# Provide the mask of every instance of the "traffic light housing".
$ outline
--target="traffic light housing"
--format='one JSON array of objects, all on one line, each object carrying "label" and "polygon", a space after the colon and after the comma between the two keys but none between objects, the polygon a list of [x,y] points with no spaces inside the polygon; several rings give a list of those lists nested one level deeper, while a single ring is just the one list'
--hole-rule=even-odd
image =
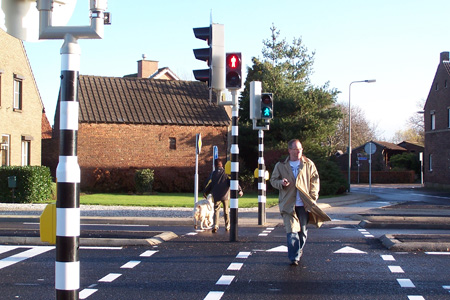
[{"label": "traffic light housing", "polygon": [[209,67],[208,69],[193,70],[193,73],[196,80],[202,81],[208,83],[208,87],[220,91],[225,89],[224,78],[225,69],[224,34],[224,25],[220,24],[212,24],[208,27],[193,28],[194,34],[196,38],[207,41],[209,48],[202,48],[193,50],[196,59],[206,61]]},{"label": "traffic light housing", "polygon": [[261,119],[261,97],[262,83],[259,81],[251,81],[250,84],[250,119],[254,120],[258,120]]},{"label": "traffic light housing", "polygon": [[242,63],[241,59],[242,57],[241,53],[227,53],[226,56],[226,71],[225,80],[226,84],[225,84],[227,89],[234,89],[236,90],[241,89],[242,85]]},{"label": "traffic light housing", "polygon": [[261,96],[261,119],[272,119],[273,117],[273,94],[271,93],[262,93]]}]

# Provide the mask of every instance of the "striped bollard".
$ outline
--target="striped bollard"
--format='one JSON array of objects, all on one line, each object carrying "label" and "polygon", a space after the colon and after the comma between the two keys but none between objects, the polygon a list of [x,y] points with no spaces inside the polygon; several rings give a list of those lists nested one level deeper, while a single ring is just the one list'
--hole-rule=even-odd
[{"label": "striped bollard", "polygon": [[264,130],[259,129],[258,133],[259,133],[259,147],[258,170],[258,225],[264,225],[266,222],[266,185],[265,172],[264,149]]},{"label": "striped bollard", "polygon": [[233,104],[232,109],[232,134],[231,157],[231,170],[230,193],[230,241],[233,242],[238,240],[238,207],[239,185],[239,158],[238,135],[238,127],[239,105],[237,99],[237,90],[232,90],[232,100]]}]

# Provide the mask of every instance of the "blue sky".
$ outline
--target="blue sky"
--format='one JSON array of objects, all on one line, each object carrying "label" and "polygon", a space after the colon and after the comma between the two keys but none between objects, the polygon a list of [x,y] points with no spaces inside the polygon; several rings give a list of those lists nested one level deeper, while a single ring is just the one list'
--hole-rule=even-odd
[{"label": "blue sky", "polygon": [[[206,47],[206,43],[194,37],[192,28],[209,26],[211,12],[214,23],[225,24],[225,50],[242,52],[245,65],[250,65],[252,57],[261,57],[262,41],[270,37],[272,22],[280,30],[281,36],[291,42],[294,37],[301,37],[305,46],[315,53],[314,73],[311,78],[313,84],[319,86],[329,82],[331,88],[339,90],[338,102],[348,105],[349,82],[375,78],[377,83],[363,83],[353,84],[351,90],[351,104],[360,107],[369,121],[377,125],[380,138],[389,140],[397,130],[403,129],[408,118],[418,110],[417,103],[426,99],[438,64],[440,52],[450,51],[450,21],[448,17],[450,1],[446,0],[419,1],[415,0],[389,0],[367,1],[345,0],[290,1],[286,0],[270,1],[218,1],[182,0],[166,1],[138,0],[130,1],[108,0],[108,10],[112,15],[112,25],[106,27],[103,40],[80,40],[81,54],[81,75],[120,76],[137,72],[137,62],[146,53],[146,59],[159,61],[159,67],[168,67],[184,80],[193,80],[192,70],[205,68],[206,64],[195,59],[192,49]],[[52,124],[59,87],[60,63],[60,48],[63,41],[26,42],[25,46],[49,119]],[[79,0],[68,25],[89,25],[89,0]]]}]

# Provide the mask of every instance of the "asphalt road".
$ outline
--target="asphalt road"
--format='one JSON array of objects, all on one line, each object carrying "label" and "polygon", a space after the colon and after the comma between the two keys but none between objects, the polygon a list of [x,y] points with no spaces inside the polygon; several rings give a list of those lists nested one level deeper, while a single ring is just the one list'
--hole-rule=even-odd
[{"label": "asphalt road", "polygon": [[[450,234],[449,230],[394,228],[365,228],[360,226],[361,220],[354,216],[369,214],[376,216],[401,203],[423,201],[425,196],[415,196],[411,190],[387,190],[380,188],[376,198],[366,202],[331,206],[325,209],[334,219],[319,229],[310,228],[307,244],[300,265],[295,267],[289,265],[285,245],[286,236],[283,228],[278,221],[266,226],[246,225],[239,228],[239,241],[229,243],[229,237],[222,227],[217,234],[206,231],[196,231],[189,225],[156,226],[151,224],[136,224],[132,226],[110,225],[84,225],[85,232],[113,232],[126,231],[134,238],[169,231],[178,236],[153,245],[110,247],[81,247],[80,252],[81,272],[80,299],[247,299],[450,299],[450,251],[393,251],[384,246],[379,238],[386,234],[402,234],[419,233],[426,235],[437,233]],[[0,299],[55,299],[54,284],[54,271],[55,251],[52,246],[15,245],[0,245]],[[21,224],[31,230],[35,224]],[[424,205],[416,203],[421,211]],[[359,192],[365,192],[363,187]]]}]

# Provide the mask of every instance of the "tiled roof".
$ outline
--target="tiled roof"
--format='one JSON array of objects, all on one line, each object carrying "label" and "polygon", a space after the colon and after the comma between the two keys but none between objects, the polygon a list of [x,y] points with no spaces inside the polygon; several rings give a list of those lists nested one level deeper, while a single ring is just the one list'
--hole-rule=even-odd
[{"label": "tiled roof", "polygon": [[376,144],[380,145],[386,148],[386,149],[393,150],[406,151],[408,150],[396,144],[387,142],[379,141],[371,141],[374,142]]},{"label": "tiled roof", "polygon": [[128,77],[124,78],[113,77],[87,76],[79,75],[80,123],[132,123],[136,124],[173,125],[226,126],[230,125],[230,119],[223,107],[209,103],[209,90],[204,83],[192,81],[179,81],[148,79]]}]

